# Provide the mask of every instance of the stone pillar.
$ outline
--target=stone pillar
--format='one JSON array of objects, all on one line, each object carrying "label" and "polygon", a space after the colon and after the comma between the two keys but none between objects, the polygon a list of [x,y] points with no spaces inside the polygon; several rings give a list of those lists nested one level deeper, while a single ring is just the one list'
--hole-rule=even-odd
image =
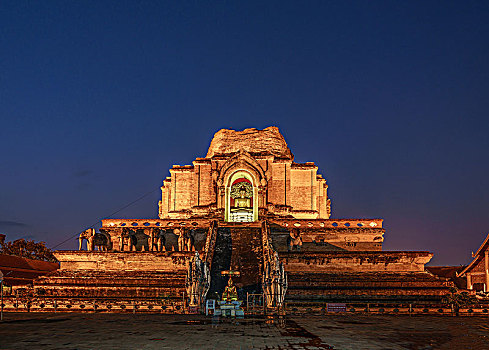
[{"label": "stone pillar", "polygon": [[489,250],[486,250],[485,253],[485,292],[488,292],[489,290]]},{"label": "stone pillar", "polygon": [[266,188],[262,186],[258,187],[258,208],[266,208]]},{"label": "stone pillar", "polygon": [[472,286],[471,275],[469,274],[466,275],[467,279],[467,289],[472,290]]},{"label": "stone pillar", "polygon": [[124,251],[124,239],[121,233],[121,236],[119,238],[118,243],[119,241],[119,245],[118,249],[121,251]]},{"label": "stone pillar", "polygon": [[253,187],[253,221],[258,221],[258,217],[259,199],[260,195],[259,194],[259,190],[257,187]]},{"label": "stone pillar", "polygon": [[223,203],[225,192],[225,186],[224,186],[222,181],[218,179],[216,188],[217,192],[217,208],[220,209],[225,207],[225,203]]}]

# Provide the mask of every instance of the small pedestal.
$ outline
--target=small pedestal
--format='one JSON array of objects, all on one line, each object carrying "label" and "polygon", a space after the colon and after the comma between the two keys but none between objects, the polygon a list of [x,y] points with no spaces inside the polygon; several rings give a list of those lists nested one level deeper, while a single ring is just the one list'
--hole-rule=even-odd
[{"label": "small pedestal", "polygon": [[241,307],[242,301],[218,301],[217,303],[218,307],[215,311],[214,315],[218,316],[219,315],[225,317],[243,317],[244,315],[244,311]]},{"label": "small pedestal", "polygon": [[189,306],[188,309],[188,313],[191,314],[197,314],[201,313],[199,311],[199,306]]}]

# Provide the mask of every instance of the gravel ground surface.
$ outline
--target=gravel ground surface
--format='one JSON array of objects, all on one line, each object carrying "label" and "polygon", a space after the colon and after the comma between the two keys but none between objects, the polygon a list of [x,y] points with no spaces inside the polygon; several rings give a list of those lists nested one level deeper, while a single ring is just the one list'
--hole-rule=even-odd
[{"label": "gravel ground surface", "polygon": [[489,317],[479,317],[359,315],[291,316],[284,318],[247,317],[243,319],[221,319],[196,315],[120,314],[31,313],[6,313],[4,320],[0,325],[0,349],[179,349],[335,349],[340,350],[357,349],[489,349]]}]

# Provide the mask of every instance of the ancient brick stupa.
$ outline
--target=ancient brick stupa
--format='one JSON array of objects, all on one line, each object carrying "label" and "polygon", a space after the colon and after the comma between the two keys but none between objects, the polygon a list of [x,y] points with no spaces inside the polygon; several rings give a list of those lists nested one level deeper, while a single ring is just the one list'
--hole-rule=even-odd
[{"label": "ancient brick stupa", "polygon": [[[90,228],[80,236],[80,251],[56,251],[61,267],[56,273],[38,280],[35,285],[46,292],[79,300],[94,298],[116,301],[134,299],[143,300],[148,304],[162,297],[199,306],[208,298],[220,298],[231,275],[240,300],[246,300],[247,293],[263,293],[267,304],[273,306],[286,304],[299,306],[316,305],[337,301],[437,301],[447,292],[448,284],[425,271],[424,266],[433,256],[428,252],[381,251],[384,231],[382,219],[336,219],[331,217],[331,205],[327,183],[314,163],[297,163],[278,128],[270,127],[263,130],[247,129],[240,131],[223,129],[215,133],[205,158],[196,158],[191,165],[175,165],[170,170],[170,175],[163,182],[158,219],[104,219],[99,233]],[[84,240],[88,240],[87,250],[82,250]]]}]

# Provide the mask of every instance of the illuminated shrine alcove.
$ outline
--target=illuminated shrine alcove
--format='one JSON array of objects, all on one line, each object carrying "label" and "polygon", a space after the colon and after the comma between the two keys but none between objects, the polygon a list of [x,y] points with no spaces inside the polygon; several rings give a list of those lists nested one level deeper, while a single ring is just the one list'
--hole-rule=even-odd
[{"label": "illuminated shrine alcove", "polygon": [[239,171],[232,176],[229,182],[229,186],[227,189],[227,222],[252,222],[257,220],[257,214],[255,190],[252,177],[247,172]]}]

